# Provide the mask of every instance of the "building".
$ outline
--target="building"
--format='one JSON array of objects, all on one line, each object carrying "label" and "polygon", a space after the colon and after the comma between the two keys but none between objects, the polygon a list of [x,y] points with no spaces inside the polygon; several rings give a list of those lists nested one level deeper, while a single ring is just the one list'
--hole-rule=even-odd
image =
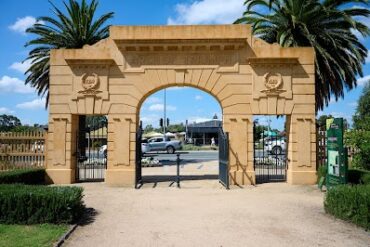
[{"label": "building", "polygon": [[188,142],[193,144],[196,145],[210,145],[211,143],[211,139],[214,138],[217,146],[218,140],[218,136],[220,128],[222,128],[222,121],[218,119],[216,115],[215,116],[212,120],[211,120],[203,122],[190,124],[187,126],[187,130],[186,134]]}]

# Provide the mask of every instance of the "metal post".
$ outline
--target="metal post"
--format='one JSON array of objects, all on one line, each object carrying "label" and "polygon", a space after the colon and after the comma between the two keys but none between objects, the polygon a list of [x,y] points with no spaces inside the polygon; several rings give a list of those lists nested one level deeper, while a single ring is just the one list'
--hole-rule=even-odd
[{"label": "metal post", "polygon": [[180,188],[180,155],[178,152],[176,161],[177,163],[177,187]]}]

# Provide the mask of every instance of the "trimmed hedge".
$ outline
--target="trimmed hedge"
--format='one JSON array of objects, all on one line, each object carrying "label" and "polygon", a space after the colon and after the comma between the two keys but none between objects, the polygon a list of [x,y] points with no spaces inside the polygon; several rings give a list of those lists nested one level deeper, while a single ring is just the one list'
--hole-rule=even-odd
[{"label": "trimmed hedge", "polygon": [[327,191],[325,198],[324,204],[325,212],[331,214],[340,219],[348,221],[365,228],[366,229],[370,229],[370,185],[356,185],[352,186],[346,185],[340,185],[332,188]]},{"label": "trimmed hedge", "polygon": [[84,208],[82,200],[83,194],[83,189],[79,187],[68,187],[27,185],[16,184],[12,185],[0,185],[0,223],[11,224],[28,224],[51,223],[58,224],[75,222],[80,216]]},{"label": "trimmed hedge", "polygon": [[45,169],[19,169],[15,170],[7,171],[4,172],[0,172],[0,184],[12,184],[16,183],[27,184],[45,184]]}]

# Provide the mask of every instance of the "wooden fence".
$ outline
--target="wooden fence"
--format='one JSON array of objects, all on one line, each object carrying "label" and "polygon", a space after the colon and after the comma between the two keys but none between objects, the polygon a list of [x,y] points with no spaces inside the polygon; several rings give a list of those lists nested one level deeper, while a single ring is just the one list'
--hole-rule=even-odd
[{"label": "wooden fence", "polygon": [[5,170],[21,168],[38,167],[45,167],[46,158],[46,144],[47,132],[41,131],[37,132],[0,132],[0,170]]}]

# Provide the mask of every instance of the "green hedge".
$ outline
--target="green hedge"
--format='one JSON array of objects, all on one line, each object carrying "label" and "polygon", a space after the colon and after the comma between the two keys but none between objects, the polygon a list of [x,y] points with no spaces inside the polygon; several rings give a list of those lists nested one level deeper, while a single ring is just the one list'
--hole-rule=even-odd
[{"label": "green hedge", "polygon": [[58,224],[75,222],[81,214],[84,208],[82,200],[83,194],[83,189],[79,187],[70,187],[26,185],[15,184],[11,185],[0,185],[0,223],[11,224],[27,224],[50,223]]},{"label": "green hedge", "polygon": [[325,197],[324,206],[326,212],[331,214],[338,218],[354,223],[365,228],[366,229],[370,229],[370,185],[356,185],[352,186],[346,185],[340,185],[332,188],[328,190]]},{"label": "green hedge", "polygon": [[0,184],[12,184],[16,183],[27,184],[45,184],[45,169],[19,169],[15,170],[8,171],[2,172],[0,172]]}]

